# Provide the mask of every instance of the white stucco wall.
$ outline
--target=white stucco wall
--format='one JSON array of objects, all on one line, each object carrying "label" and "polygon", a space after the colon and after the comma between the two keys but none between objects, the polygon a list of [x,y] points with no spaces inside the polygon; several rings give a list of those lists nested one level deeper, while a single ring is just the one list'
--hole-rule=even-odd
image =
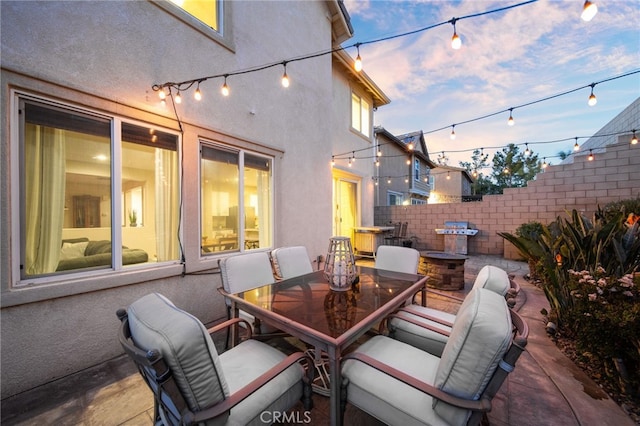
[{"label": "white stucco wall", "polygon": [[[225,316],[224,302],[215,289],[221,285],[219,274],[193,275],[218,266],[215,259],[200,259],[199,208],[199,137],[229,143],[275,156],[275,246],[305,244],[311,256],[324,253],[331,230],[332,199],[330,153],[343,148],[345,130],[331,131],[335,127],[333,105],[335,94],[330,55],[292,63],[286,67],[292,84],[287,90],[280,87],[281,66],[227,79],[232,94],[226,99],[219,94],[222,79],[202,83],[203,100],[196,104],[190,91],[176,110],[182,122],[183,174],[183,238],[187,275],[183,276],[181,265],[102,276],[18,290],[12,289],[12,241],[20,237],[12,217],[11,180],[15,178],[15,165],[9,161],[12,151],[11,88],[178,130],[173,109],[162,107],[150,85],[167,81],[180,81],[245,69],[329,49],[331,45],[331,25],[326,2],[256,1],[232,2],[232,20],[234,52],[214,42],[150,1],[74,2],[1,2],[2,75],[1,108],[1,174],[0,237],[2,293],[1,330],[2,398],[93,365],[122,353],[116,339],[117,322],[115,310],[152,291],[159,291],[206,323]],[[371,208],[367,208],[362,222],[373,223]],[[362,188],[366,206],[370,203],[369,189]]]}]

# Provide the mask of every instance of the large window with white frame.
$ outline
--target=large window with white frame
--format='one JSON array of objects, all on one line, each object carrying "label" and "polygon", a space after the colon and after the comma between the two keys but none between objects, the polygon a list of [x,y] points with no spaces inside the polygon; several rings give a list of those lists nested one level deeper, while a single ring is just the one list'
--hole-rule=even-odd
[{"label": "large window with white frame", "polygon": [[201,184],[201,254],[205,256],[218,254],[222,252],[243,251],[272,247],[273,229],[273,183],[272,178],[273,158],[222,145],[203,143],[201,147],[201,162],[200,166]]},{"label": "large window with white frame", "polygon": [[371,105],[363,98],[356,93],[352,91],[352,104],[351,113],[352,111],[351,127],[358,132],[367,138],[369,138],[371,133],[370,125],[371,109]]},{"label": "large window with white frame", "polygon": [[209,27],[220,33],[220,24],[219,19],[222,2],[218,0],[170,0],[170,2],[174,4]]},{"label": "large window with white frame", "polygon": [[402,205],[403,203],[404,197],[403,199],[403,194],[398,192],[392,191],[388,191],[387,194],[387,199],[388,205]]},{"label": "large window with white frame", "polygon": [[179,156],[179,139],[177,134],[120,118],[20,95],[18,99],[19,108],[20,252],[20,284],[57,275],[98,270],[121,270],[132,266],[179,260],[180,256],[178,235],[180,215]]}]

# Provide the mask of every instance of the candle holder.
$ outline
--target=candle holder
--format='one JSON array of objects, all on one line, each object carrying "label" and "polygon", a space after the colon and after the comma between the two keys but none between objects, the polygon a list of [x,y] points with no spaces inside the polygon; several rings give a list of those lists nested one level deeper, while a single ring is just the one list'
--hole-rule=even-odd
[{"label": "candle holder", "polygon": [[352,285],[356,278],[356,269],[355,260],[351,244],[350,238],[346,237],[331,237],[324,267],[324,273],[329,283],[331,289],[337,291],[345,291],[350,290]]}]

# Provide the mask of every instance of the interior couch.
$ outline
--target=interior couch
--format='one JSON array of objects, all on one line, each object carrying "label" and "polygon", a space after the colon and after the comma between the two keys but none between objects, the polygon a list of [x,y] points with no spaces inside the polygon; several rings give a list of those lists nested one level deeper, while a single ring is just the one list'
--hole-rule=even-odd
[{"label": "interior couch", "polygon": [[[111,265],[111,241],[107,240],[91,241],[87,238],[63,239],[60,259],[56,271],[62,271],[94,267],[98,266]],[[129,249],[123,245],[123,265],[142,263],[148,261],[148,255],[144,250],[138,249]]]}]

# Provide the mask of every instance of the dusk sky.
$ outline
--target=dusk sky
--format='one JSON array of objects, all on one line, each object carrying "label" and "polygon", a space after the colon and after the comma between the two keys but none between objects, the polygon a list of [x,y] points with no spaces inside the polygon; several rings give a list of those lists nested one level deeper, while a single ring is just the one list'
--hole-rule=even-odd
[{"label": "dusk sky", "polygon": [[[470,161],[473,148],[484,148],[491,162],[494,153],[511,142],[522,146],[528,142],[530,149],[552,164],[559,164],[558,152],[572,150],[574,141],[538,144],[533,143],[593,135],[640,95],[640,73],[597,84],[594,89],[598,104],[591,107],[587,104],[590,88],[513,110],[515,125],[507,126],[509,112],[455,127],[456,139],[450,140],[451,125],[536,101],[631,72],[640,70],[640,3],[632,1],[595,0],[599,13],[588,23],[580,18],[584,0],[550,1],[543,0],[504,11],[456,21],[456,29],[463,42],[460,50],[451,49],[452,25],[448,23],[419,33],[373,43],[369,41],[412,31],[456,18],[506,7],[521,2],[467,0],[459,1],[344,0],[354,28],[354,37],[342,45],[351,46],[358,42],[364,70],[391,100],[390,104],[379,108],[374,117],[374,124],[382,126],[395,135],[420,130],[424,130],[430,157],[434,162],[443,150],[451,166],[459,166],[459,161]],[[356,47],[346,50],[355,59]],[[444,131],[429,132],[448,126]]]}]

